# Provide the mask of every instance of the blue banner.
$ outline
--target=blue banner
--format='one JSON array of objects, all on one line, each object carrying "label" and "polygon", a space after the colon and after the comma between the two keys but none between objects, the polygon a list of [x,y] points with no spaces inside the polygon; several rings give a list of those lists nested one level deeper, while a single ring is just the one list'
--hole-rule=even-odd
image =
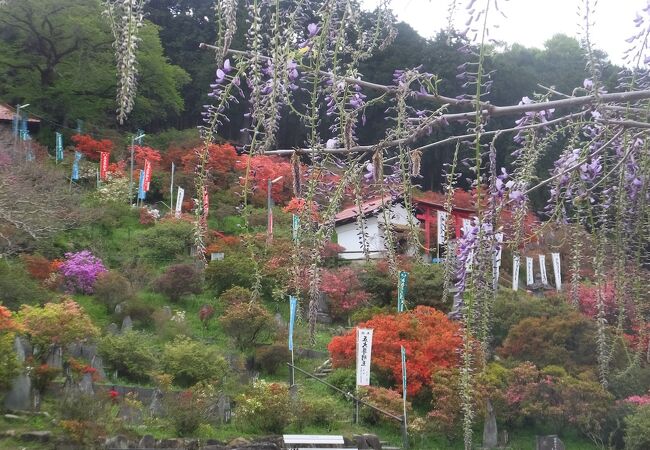
[{"label": "blue banner", "polygon": [[292,214],[292,237],[295,242],[298,238],[298,234],[300,221],[299,216],[294,214],[293,216]]},{"label": "blue banner", "polygon": [[56,153],[55,158],[56,162],[62,161],[63,159],[63,137],[61,133],[57,132],[56,133]]},{"label": "blue banner", "polygon": [[293,334],[297,308],[297,298],[294,296],[290,296],[290,313],[289,328],[288,347],[290,351],[293,351]]},{"label": "blue banner", "polygon": [[398,303],[397,308],[398,312],[403,312],[405,308],[405,301],[407,290],[408,283],[409,273],[405,271],[399,271],[398,288]]},{"label": "blue banner", "polygon": [[20,136],[21,140],[25,141],[29,139],[28,122],[27,118],[25,118],[21,120],[20,125]]},{"label": "blue banner", "polygon": [[75,158],[73,162],[72,171],[72,175],[71,179],[74,180],[78,180],[79,178],[79,162],[82,156],[83,155],[79,152],[75,152]]},{"label": "blue banner", "polygon": [[143,200],[146,198],[146,193],[144,189],[144,170],[140,170],[139,184],[138,195],[138,199]]}]

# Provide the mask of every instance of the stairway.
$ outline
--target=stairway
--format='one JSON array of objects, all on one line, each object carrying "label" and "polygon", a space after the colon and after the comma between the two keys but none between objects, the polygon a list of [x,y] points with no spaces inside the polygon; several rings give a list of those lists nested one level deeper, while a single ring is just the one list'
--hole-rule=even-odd
[{"label": "stairway", "polygon": [[333,370],[332,364],[330,359],[327,359],[324,363],[319,366],[314,370],[313,374],[320,379],[323,379],[327,377]]}]

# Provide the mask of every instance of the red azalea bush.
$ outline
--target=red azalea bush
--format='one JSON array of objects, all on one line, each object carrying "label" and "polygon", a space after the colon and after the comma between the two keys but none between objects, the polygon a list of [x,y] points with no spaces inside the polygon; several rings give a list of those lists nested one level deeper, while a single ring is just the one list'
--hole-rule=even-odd
[{"label": "red azalea bush", "polygon": [[[374,329],[372,353],[372,362],[373,368],[388,376],[398,390],[401,390],[401,346],[405,346],[407,358],[408,395],[417,395],[423,387],[431,385],[432,373],[442,368],[455,367],[458,363],[458,349],[462,343],[458,324],[449,320],[445,314],[431,307],[419,306],[413,310],[398,314],[382,314],[357,326],[364,328]],[[334,367],[353,367],[356,355],[356,334],[354,330],[345,335],[334,337],[328,347]]]},{"label": "red azalea bush", "polygon": [[134,148],[134,157],[135,161],[139,166],[144,167],[145,160],[149,160],[153,166],[158,166],[161,161],[162,161],[162,157],[159,151],[147,146],[143,146],[135,145]]},{"label": "red azalea bush", "polygon": [[364,291],[360,282],[357,276],[357,271],[349,267],[343,267],[343,268],[323,270],[321,278],[321,291],[327,294],[329,300],[330,312],[334,318],[342,318],[346,316],[351,312],[367,304],[370,297],[368,293]]},{"label": "red azalea bush", "polygon": [[[598,314],[598,286],[581,284],[578,289],[578,295],[579,309],[582,313],[591,318],[596,318]],[[618,307],[616,297],[616,291],[613,283],[604,283],[604,285],[600,288],[604,307],[605,317],[608,323],[616,323],[618,312]],[[628,306],[633,307],[633,305],[626,305],[626,310]]]},{"label": "red azalea bush", "polygon": [[75,145],[76,150],[85,155],[88,159],[95,160],[99,160],[101,152],[111,152],[113,147],[113,142],[108,139],[96,140],[88,135],[81,135],[77,134],[72,136],[71,138]]},{"label": "red azalea bush", "polygon": [[57,271],[60,265],[60,261],[51,261],[44,257],[39,255],[32,255],[22,254],[21,259],[26,269],[32,278],[42,283],[52,276],[51,275]]},{"label": "red azalea bush", "polygon": [[[277,156],[255,155],[257,156],[242,155],[239,159],[236,166],[239,171],[245,176],[247,168],[250,162],[249,181],[249,187],[252,186],[254,190],[253,199],[260,205],[266,204],[268,185],[268,180],[273,180],[283,176],[283,178],[277,182],[272,184],[272,198],[277,203],[287,203],[293,196],[293,169],[291,164],[288,159]],[[244,183],[243,178],[239,182]]]}]

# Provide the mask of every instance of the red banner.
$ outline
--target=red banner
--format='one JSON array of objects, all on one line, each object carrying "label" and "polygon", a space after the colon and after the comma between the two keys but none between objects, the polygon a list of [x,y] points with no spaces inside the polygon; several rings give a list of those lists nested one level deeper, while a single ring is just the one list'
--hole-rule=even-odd
[{"label": "red banner", "polygon": [[207,188],[204,187],[203,192],[203,219],[207,221],[209,209],[209,200]]},{"label": "red banner", "polygon": [[110,152],[100,152],[100,179],[102,180],[106,179],[107,171],[109,163]]},{"label": "red banner", "polygon": [[150,188],[150,184],[152,173],[152,167],[151,162],[147,159],[145,159],[144,168],[144,192],[148,192]]}]

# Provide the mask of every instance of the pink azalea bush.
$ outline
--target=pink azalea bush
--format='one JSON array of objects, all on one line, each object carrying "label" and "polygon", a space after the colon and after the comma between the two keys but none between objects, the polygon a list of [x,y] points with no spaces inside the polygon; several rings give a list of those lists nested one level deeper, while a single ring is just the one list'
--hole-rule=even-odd
[{"label": "pink azalea bush", "polygon": [[100,259],[87,250],[78,252],[65,254],[66,258],[59,269],[64,278],[64,287],[66,292],[73,293],[92,294],[93,290],[94,284],[100,274],[106,272],[107,270]]},{"label": "pink azalea bush", "polygon": [[642,406],[650,404],[650,394],[648,394],[641,396],[637,395],[631,396],[627,398],[623,401],[634,404],[638,406]]},{"label": "pink azalea bush", "polygon": [[333,316],[337,318],[341,318],[358,308],[367,304],[370,297],[368,293],[364,291],[359,279],[356,271],[348,267],[343,268],[324,270],[322,274],[321,285],[321,290],[328,296],[330,303],[330,311]]}]

